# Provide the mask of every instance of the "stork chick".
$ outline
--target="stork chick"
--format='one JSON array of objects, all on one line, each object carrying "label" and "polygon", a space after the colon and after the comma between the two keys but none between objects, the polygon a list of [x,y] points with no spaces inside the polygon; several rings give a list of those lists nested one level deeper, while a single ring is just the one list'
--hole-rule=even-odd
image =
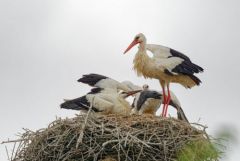
[{"label": "stork chick", "polygon": [[90,92],[83,96],[72,100],[69,100],[61,104],[60,107],[66,109],[79,110],[85,112],[89,110],[91,106],[91,108],[95,113],[104,114],[104,115],[109,114],[120,114],[129,115],[131,107],[129,103],[125,100],[125,98],[138,92],[139,92],[139,90],[135,91],[124,92],[118,93],[113,89],[107,88],[93,88]]},{"label": "stork chick", "polygon": [[[163,99],[163,93],[152,90],[146,90],[139,93],[139,97],[135,99],[134,100],[132,106],[133,104],[133,108],[131,114],[136,114],[140,115],[143,114],[147,114],[156,115],[157,110],[159,109],[164,100]],[[188,120],[183,110],[179,101],[176,96],[173,92],[171,92],[171,96],[172,96],[169,104],[177,110],[177,118],[186,122],[188,122]]]},{"label": "stork chick", "polygon": [[139,96],[134,98],[132,106],[133,108],[131,114],[140,114],[138,115],[146,114],[150,114],[155,115],[160,106],[162,102],[161,103],[162,97],[162,95],[156,91],[148,90],[144,90],[137,95]]}]

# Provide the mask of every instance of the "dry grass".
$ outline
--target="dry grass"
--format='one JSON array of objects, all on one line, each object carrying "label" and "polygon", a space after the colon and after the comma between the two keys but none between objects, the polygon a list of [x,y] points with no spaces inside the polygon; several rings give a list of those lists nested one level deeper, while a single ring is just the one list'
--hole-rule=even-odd
[{"label": "dry grass", "polygon": [[177,154],[189,143],[197,141],[204,141],[209,142],[208,137],[204,129],[201,125],[191,125],[185,122],[171,118],[166,118],[151,116],[122,116],[112,115],[97,117],[84,115],[80,115],[70,119],[58,119],[51,123],[47,128],[39,130],[35,132],[28,130],[22,134],[14,153],[11,160],[18,161],[95,161],[99,160],[106,161],[164,161],[177,160]]}]

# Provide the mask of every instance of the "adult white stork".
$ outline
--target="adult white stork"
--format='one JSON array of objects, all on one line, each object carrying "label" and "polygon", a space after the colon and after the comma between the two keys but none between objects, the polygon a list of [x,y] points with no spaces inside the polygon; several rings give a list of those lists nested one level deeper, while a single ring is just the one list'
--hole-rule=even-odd
[{"label": "adult white stork", "polygon": [[[196,73],[202,72],[203,68],[191,62],[191,60],[185,55],[177,51],[170,48],[157,45],[147,45],[145,36],[141,33],[135,36],[132,42],[125,51],[124,54],[128,52],[131,48],[137,44],[139,44],[138,52],[135,56],[133,63],[134,63],[134,68],[138,76],[143,76],[146,78],[153,78],[158,79],[162,88],[164,99],[164,105],[162,115],[166,117],[168,104],[170,103],[171,97],[169,86],[171,82],[180,84],[187,88],[190,88],[201,83],[201,80],[193,75]],[[153,52],[153,57],[149,57],[146,50],[149,50]],[[165,86],[167,86],[167,91],[167,97],[165,91]]]},{"label": "adult white stork", "polygon": [[83,111],[87,111],[92,107],[91,109],[96,113],[101,114],[120,114],[129,115],[131,110],[131,106],[130,106],[129,102],[126,101],[125,98],[136,93],[140,91],[141,90],[117,93],[115,89],[107,88],[93,88],[90,92],[83,96],[72,100],[69,100],[61,104],[60,107],[66,109],[78,110]]}]

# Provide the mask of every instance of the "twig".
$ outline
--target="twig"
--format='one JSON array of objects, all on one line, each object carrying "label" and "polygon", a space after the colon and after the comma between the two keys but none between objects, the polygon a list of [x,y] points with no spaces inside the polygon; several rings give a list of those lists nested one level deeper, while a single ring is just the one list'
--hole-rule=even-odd
[{"label": "twig", "polygon": [[13,160],[13,157],[16,146],[16,142],[15,142],[12,150],[11,157],[11,161]]},{"label": "twig", "polygon": [[85,118],[84,124],[82,124],[82,126],[80,134],[78,140],[77,138],[76,150],[81,142],[82,143],[84,132],[87,122],[90,112],[91,112],[95,97],[96,96],[93,96],[91,104],[89,108],[89,110]]},{"label": "twig", "polygon": [[5,148],[7,155],[9,161],[10,161],[9,153],[6,145]]},{"label": "twig", "polygon": [[147,147],[150,148],[152,147],[150,146],[143,141],[134,136],[130,134],[129,136],[131,137],[136,141],[141,143]]},{"label": "twig", "polygon": [[203,129],[204,130],[208,128],[207,126],[202,125],[198,123],[191,123],[192,125],[196,125],[202,127]]},{"label": "twig", "polygon": [[102,144],[102,149],[106,146],[111,143],[118,142],[122,142],[124,140],[120,140],[116,139],[117,140],[111,140],[107,141]]},{"label": "twig", "polygon": [[2,141],[1,144],[12,143],[13,143],[29,140],[27,139],[18,139],[14,140]]}]

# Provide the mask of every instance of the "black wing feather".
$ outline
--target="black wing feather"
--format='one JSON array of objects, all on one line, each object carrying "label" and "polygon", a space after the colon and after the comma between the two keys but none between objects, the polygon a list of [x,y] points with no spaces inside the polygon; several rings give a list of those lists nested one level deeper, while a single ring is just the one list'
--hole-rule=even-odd
[{"label": "black wing feather", "polygon": [[86,93],[89,94],[95,94],[99,93],[103,90],[105,89],[97,87],[96,88],[92,88],[90,92]]},{"label": "black wing feather", "polygon": [[198,86],[201,82],[201,81],[198,77],[194,76],[194,73],[198,73],[203,71],[204,70],[200,67],[192,63],[186,62],[185,61],[183,62],[175,67],[175,68],[171,70],[172,72],[185,75],[189,76]]},{"label": "black wing feather", "polygon": [[203,69],[202,68],[198,66],[193,63],[187,61],[183,61],[182,63],[177,65],[176,67],[172,69],[172,72],[184,74],[189,75],[193,75],[195,73],[203,72]]},{"label": "black wing feather", "polygon": [[166,69],[165,70],[164,72],[169,75],[173,76],[173,73],[181,74],[189,76],[198,86],[201,82],[201,80],[195,76],[193,75],[196,73],[203,72],[204,70],[203,68],[193,63],[192,62],[189,57],[178,51],[170,48],[169,47],[171,56],[170,56],[167,58],[176,57],[183,59],[183,62],[174,67],[171,71],[170,71]]},{"label": "black wing feather", "polygon": [[[90,104],[86,98],[86,95],[72,100],[67,101],[61,104],[60,107],[65,109],[80,110],[89,110]],[[101,111],[94,107],[92,107],[92,110],[96,112],[101,112]]]},{"label": "black wing feather", "polygon": [[98,82],[103,79],[107,79],[108,77],[101,75],[92,73],[90,74],[82,75],[84,76],[77,81],[79,82],[90,85],[91,86],[93,86]]},{"label": "black wing feather", "polygon": [[180,52],[170,48],[170,52],[172,56],[169,57],[178,57],[183,59],[184,61],[180,64],[175,67],[172,71],[176,73],[186,74],[189,75],[189,74],[192,75],[195,73],[203,72],[203,68],[191,62],[190,58],[185,55],[184,54]]},{"label": "black wing feather", "polygon": [[190,58],[182,53],[176,50],[170,48],[170,52],[173,57],[179,57],[187,61],[190,61],[191,62]]}]

